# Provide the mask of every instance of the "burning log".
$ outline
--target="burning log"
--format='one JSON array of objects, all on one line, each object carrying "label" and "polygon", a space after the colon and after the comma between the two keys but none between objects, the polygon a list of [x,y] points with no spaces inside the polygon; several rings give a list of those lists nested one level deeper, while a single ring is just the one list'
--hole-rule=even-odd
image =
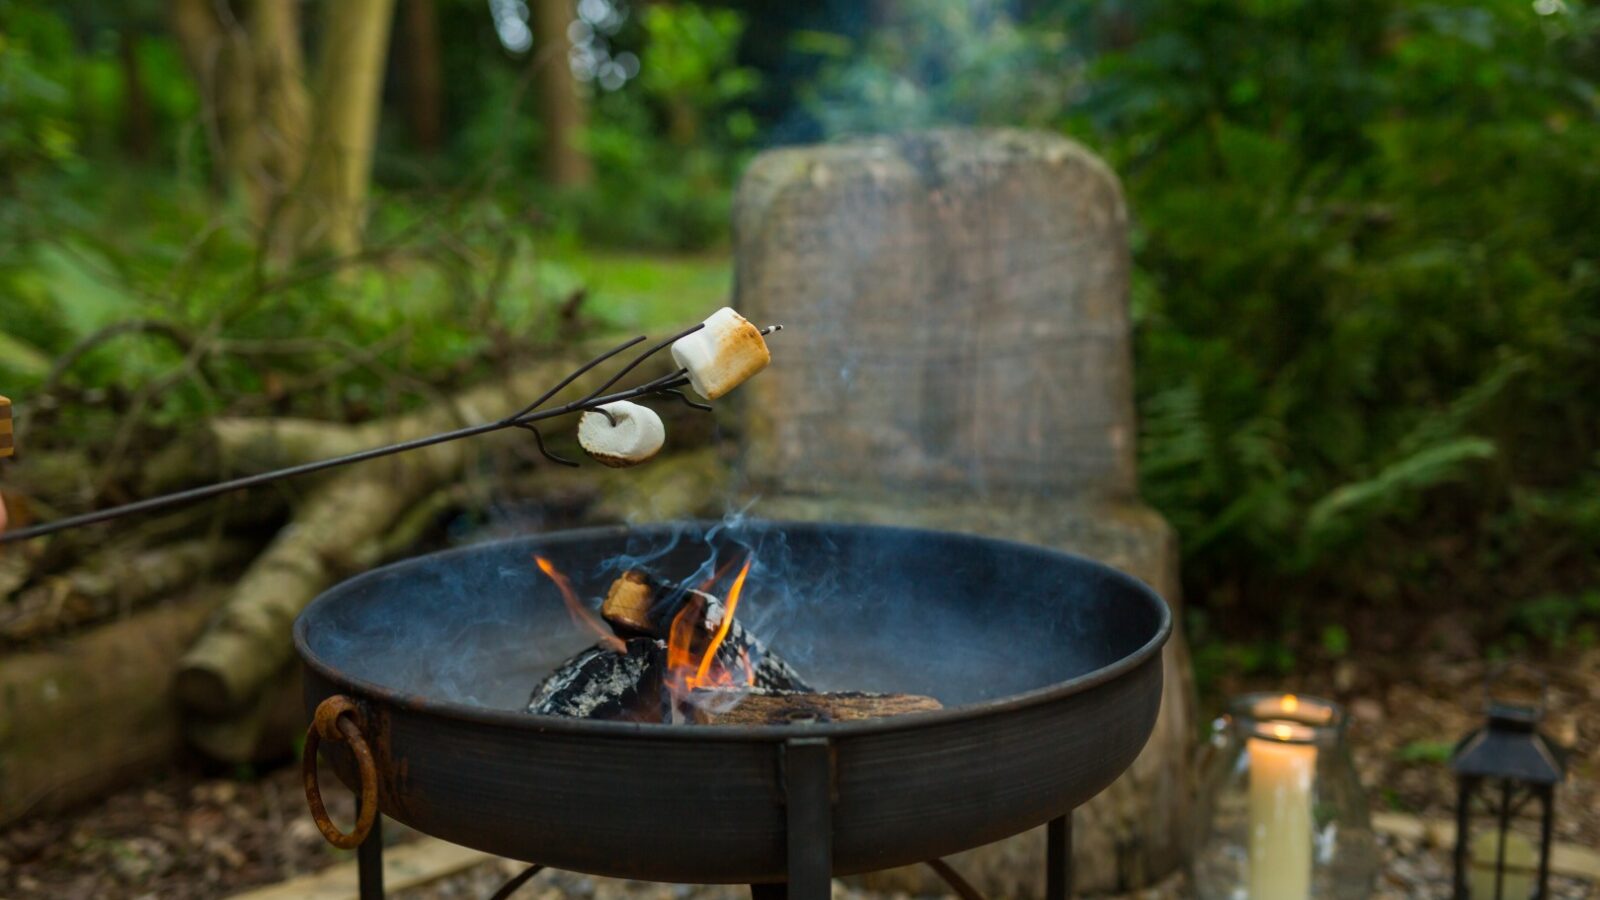
[{"label": "burning log", "polygon": [[748,660],[753,664],[753,686],[759,689],[773,691],[804,692],[812,690],[791,664],[768,648],[735,620],[732,625],[726,638],[717,651],[717,661],[730,671],[734,671]]},{"label": "burning log", "polygon": [[604,645],[594,646],[574,656],[536,686],[525,708],[530,714],[603,719],[625,717],[631,713],[658,717],[663,648],[659,642],[646,638],[635,638],[626,642],[626,653],[619,653]]},{"label": "burning log", "polygon": [[758,688],[745,691],[722,689],[698,689],[690,693],[688,704],[691,720],[699,724],[722,725],[793,725],[878,718],[942,709],[942,704],[934,698],[921,695],[841,692],[767,691]]},{"label": "burning log", "polygon": [[[721,624],[724,607],[717,598],[696,589],[670,585],[646,573],[627,571],[614,581],[602,605],[601,615],[619,634],[666,638],[674,619],[688,602],[697,597],[704,601],[705,614],[700,629],[712,631]],[[735,620],[716,653],[717,662],[729,671],[740,670],[747,662],[751,665],[755,687],[774,691],[807,691],[811,689],[792,666]]]}]

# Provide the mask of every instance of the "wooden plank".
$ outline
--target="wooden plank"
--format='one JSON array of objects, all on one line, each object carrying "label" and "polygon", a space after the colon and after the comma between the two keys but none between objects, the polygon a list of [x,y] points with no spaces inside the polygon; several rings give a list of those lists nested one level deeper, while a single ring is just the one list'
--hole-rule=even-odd
[{"label": "wooden plank", "polygon": [[[1426,819],[1402,813],[1377,813],[1372,816],[1373,828],[1380,833],[1420,842],[1427,846],[1449,848],[1455,844],[1455,826],[1453,822],[1439,819]],[[1552,846],[1551,871],[1559,875],[1600,882],[1600,852],[1572,844],[1558,842]]]},{"label": "wooden plank", "polygon": [[[456,874],[500,857],[423,835],[416,840],[384,849],[384,879],[386,891],[392,893],[421,886]],[[230,900],[357,900],[357,865],[352,852],[349,860],[315,873],[301,876],[276,884],[233,895]]]}]

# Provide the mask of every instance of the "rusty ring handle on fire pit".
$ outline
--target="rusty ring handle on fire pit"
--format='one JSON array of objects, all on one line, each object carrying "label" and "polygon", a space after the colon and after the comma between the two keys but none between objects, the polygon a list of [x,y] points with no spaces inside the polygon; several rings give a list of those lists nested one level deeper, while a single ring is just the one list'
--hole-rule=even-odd
[{"label": "rusty ring handle on fire pit", "polygon": [[[315,823],[325,838],[333,845],[341,849],[354,849],[364,841],[373,827],[378,810],[376,765],[369,746],[360,730],[358,709],[355,703],[344,695],[333,695],[322,701],[317,708],[307,732],[302,759],[302,767],[306,798]],[[317,772],[317,752],[322,738],[348,743],[356,759],[360,775],[360,786],[357,821],[350,833],[341,832],[331,821],[322,799]]]}]

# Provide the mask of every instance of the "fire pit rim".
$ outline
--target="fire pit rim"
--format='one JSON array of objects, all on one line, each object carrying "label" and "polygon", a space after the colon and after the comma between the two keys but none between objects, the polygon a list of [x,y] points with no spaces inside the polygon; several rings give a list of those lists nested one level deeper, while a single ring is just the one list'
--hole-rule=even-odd
[{"label": "fire pit rim", "polygon": [[293,625],[294,646],[303,663],[321,677],[361,698],[369,698],[431,715],[489,726],[596,736],[633,735],[671,740],[714,741],[784,741],[798,736],[841,737],[876,734],[947,724],[1033,706],[1087,691],[1118,678],[1158,657],[1173,628],[1170,605],[1151,587],[1135,577],[1102,562],[1078,554],[1019,541],[958,531],[862,523],[833,523],[750,518],[743,522],[793,533],[818,530],[896,532],[911,538],[921,535],[973,539],[1074,560],[1152,602],[1159,618],[1155,632],[1145,644],[1114,662],[1071,679],[987,701],[875,719],[793,725],[719,726],[626,722],[532,714],[519,710],[488,708],[420,696],[348,674],[326,663],[311,649],[306,631],[313,611],[340,590],[386,576],[396,569],[546,537],[580,541],[681,528],[687,525],[709,530],[721,523],[705,520],[687,520],[639,525],[608,525],[511,536],[442,550],[389,563],[340,582],[319,595],[299,613]]}]

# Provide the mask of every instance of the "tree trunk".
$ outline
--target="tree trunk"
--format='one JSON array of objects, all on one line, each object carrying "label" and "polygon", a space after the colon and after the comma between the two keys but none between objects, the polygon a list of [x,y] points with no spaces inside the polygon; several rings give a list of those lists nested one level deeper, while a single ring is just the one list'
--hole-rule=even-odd
[{"label": "tree trunk", "polygon": [[153,148],[154,130],[148,98],[138,59],[138,35],[131,30],[125,29],[119,33],[119,57],[123,72],[124,93],[122,130],[123,136],[123,145],[130,157],[142,161],[148,161]]},{"label": "tree trunk", "polygon": [[298,3],[291,0],[256,0],[250,8],[249,31],[254,120],[246,126],[255,132],[245,145],[252,154],[241,177],[248,190],[253,221],[268,244],[269,256],[283,261],[292,252],[276,223],[294,192],[300,188],[310,139],[310,100],[306,89]]},{"label": "tree trunk", "polygon": [[567,31],[574,18],[571,0],[532,0],[535,63],[538,68],[537,84],[539,109],[545,137],[544,168],[546,180],[555,188],[585,187],[593,181],[592,164],[582,145],[588,119],[587,107],[568,60],[571,44]]},{"label": "tree trunk", "polygon": [[339,255],[354,255],[361,247],[363,229],[394,0],[341,0],[326,5],[316,89],[313,136],[303,190],[296,193],[294,215],[288,220],[299,249],[321,246]]},{"label": "tree trunk", "polygon": [[443,144],[443,82],[441,52],[437,15],[436,0],[405,0],[403,29],[406,63],[403,70],[407,99],[406,108],[412,138],[418,148],[430,155],[438,154]]},{"label": "tree trunk", "polygon": [[250,74],[248,41],[241,27],[225,27],[219,18],[213,0],[169,0],[169,22],[186,63],[196,84],[202,107],[202,118],[212,162],[213,184],[220,192],[234,185],[254,153],[246,144],[254,135],[254,128],[246,127],[253,117],[253,88]]},{"label": "tree trunk", "polygon": [[251,220],[278,256],[284,251],[271,245],[270,227],[302,177],[310,131],[310,103],[306,92],[298,3],[291,0],[260,0],[250,4],[246,20],[219,19],[216,0],[171,0],[168,19],[200,94],[207,136],[219,185],[231,184],[244,196]]}]

